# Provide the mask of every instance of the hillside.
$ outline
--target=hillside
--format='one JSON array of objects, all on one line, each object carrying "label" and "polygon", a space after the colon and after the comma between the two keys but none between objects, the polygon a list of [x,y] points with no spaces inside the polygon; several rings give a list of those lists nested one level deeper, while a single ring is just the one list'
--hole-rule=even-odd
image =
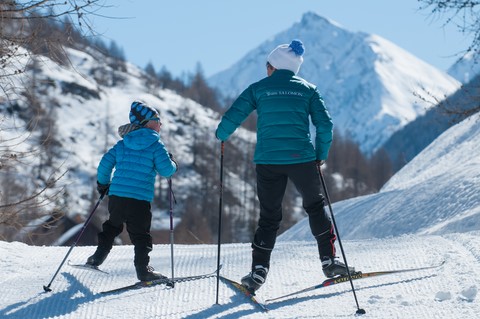
[{"label": "hillside", "polygon": [[[412,235],[453,233],[480,229],[480,112],[447,130],[391,178],[378,193],[335,203],[333,209],[343,238],[354,239],[381,238]],[[288,233],[279,237],[285,240],[305,240],[311,237],[306,226],[308,220],[304,219],[291,228]]]},{"label": "hillside", "polygon": [[462,83],[465,84],[471,81],[480,74],[480,60],[479,62],[480,57],[473,54],[473,52],[468,52],[463,56],[456,61],[448,70],[448,74],[450,75]]},{"label": "hillside", "polygon": [[388,139],[384,145],[385,149],[389,155],[395,167],[399,168],[410,161],[442,133],[449,128],[472,114],[472,110],[479,110],[478,101],[478,96],[480,96],[480,75],[478,75],[469,82],[465,84],[456,92],[443,101],[441,104],[430,109],[423,115],[418,117],[400,130],[396,132]]},{"label": "hillside", "polygon": [[[177,201],[174,209],[176,221],[189,211],[195,216],[202,215],[202,219],[212,220],[206,205],[218,205],[217,192],[220,142],[215,139],[214,132],[220,117],[218,113],[170,90],[149,86],[149,78],[141,69],[127,62],[121,63],[88,47],[81,50],[66,48],[70,64],[62,65],[42,56],[36,56],[37,64],[26,60],[17,62],[28,66],[27,71],[13,79],[19,83],[19,92],[9,96],[9,100],[0,99],[0,111],[7,116],[0,124],[3,149],[10,151],[23,160],[11,163],[10,174],[16,177],[10,182],[18,188],[11,187],[10,201],[22,194],[37,192],[51,180],[59,178],[52,190],[47,190],[46,195],[56,195],[51,202],[43,198],[42,209],[59,211],[71,219],[81,222],[98,198],[95,189],[96,169],[101,156],[119,140],[118,127],[128,122],[129,107],[134,100],[139,99],[156,108],[160,113],[162,125],[160,135],[167,148],[179,160],[180,170],[174,177],[173,186]],[[243,165],[230,164],[237,158],[245,159],[237,153],[245,154],[253,147],[254,133],[241,129],[228,147],[226,183],[234,183],[238,186],[226,188],[226,210],[232,213],[230,222],[246,216],[235,217],[243,201],[253,201],[254,195],[248,178],[238,183],[240,174],[251,161],[247,157]],[[156,197],[153,204],[154,220],[154,229],[168,229],[169,205],[166,179],[158,178]],[[194,233],[202,240],[210,242],[209,235]],[[101,205],[98,215],[105,213],[106,206]],[[19,225],[14,224],[14,231],[18,232]],[[19,233],[26,236],[30,229]],[[3,174],[5,184],[9,175]],[[14,240],[23,240],[20,235]],[[185,205],[193,205],[188,209]]]}]

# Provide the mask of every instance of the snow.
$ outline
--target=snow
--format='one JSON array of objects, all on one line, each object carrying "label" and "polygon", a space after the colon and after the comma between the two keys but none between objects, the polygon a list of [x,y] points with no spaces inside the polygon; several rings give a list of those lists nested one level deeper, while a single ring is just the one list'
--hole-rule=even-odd
[{"label": "snow", "polygon": [[[26,318],[314,318],[352,317],[355,313],[356,308],[349,284],[345,283],[298,295],[293,298],[271,302],[267,305],[271,310],[264,314],[221,282],[219,288],[219,303],[216,304],[216,278],[179,283],[172,289],[160,286],[108,295],[99,295],[100,291],[133,283],[135,279],[132,257],[133,251],[132,246],[116,246],[102,267],[108,274],[78,269],[65,265],[51,285],[52,292],[44,293],[42,286],[47,285],[67,251],[67,247],[32,247],[24,244],[0,242],[0,250],[3,257],[0,265],[2,272],[2,293],[0,299],[0,318]],[[426,270],[354,281],[360,307],[366,310],[365,318],[478,318],[480,309],[477,297],[480,271],[476,266],[480,260],[480,232],[438,236],[404,236],[396,238],[353,241],[344,241],[344,247],[350,264],[364,271],[399,269],[435,265],[445,260],[445,265],[432,271]],[[256,294],[263,299],[270,299],[317,284],[324,280],[316,254],[316,245],[312,242],[292,242],[280,242],[274,251],[268,281]],[[206,245],[188,246],[175,244],[175,274],[179,276],[210,272],[216,268],[216,246]],[[250,248],[248,244],[222,244],[222,275],[238,280],[249,268]],[[153,264],[167,275],[170,271],[170,245],[156,245],[151,255]],[[70,257],[76,262],[83,262],[92,252],[94,247],[75,247]]]},{"label": "snow", "polygon": [[[446,262],[438,268],[353,281],[359,306],[367,311],[363,318],[453,318],[480,318],[480,305],[478,301],[480,249],[479,203],[480,169],[480,115],[476,114],[448,130],[392,178],[379,193],[336,203],[333,207],[349,265],[364,272],[432,266]],[[64,264],[51,286],[52,292],[43,292],[43,286],[48,284],[67,252],[69,247],[35,247],[16,242],[0,242],[0,269],[1,273],[0,318],[237,318],[328,318],[353,317],[357,309],[350,285],[345,283],[311,291],[268,303],[269,313],[263,313],[222,282],[219,286],[218,305],[216,301],[216,278],[179,283],[172,289],[160,286],[102,296],[99,292],[136,282],[133,264],[133,249],[131,245],[115,246],[102,267],[108,274],[74,268]],[[303,220],[279,238],[273,254],[267,282],[258,292],[258,297],[267,300],[321,283],[324,279],[318,258],[316,244],[309,234],[308,224]],[[217,245],[174,245],[174,267],[176,276],[200,274],[214,271],[217,261]],[[222,275],[235,280],[239,279],[249,271],[251,251],[250,243],[222,244],[221,251]],[[151,254],[151,265],[166,275],[170,275],[170,245],[155,245]],[[75,263],[82,263],[94,251],[94,247],[75,247],[69,257]]]},{"label": "snow", "polygon": [[475,52],[470,51],[456,61],[448,70],[448,74],[450,75],[462,83],[465,84],[474,79],[480,72],[480,56],[473,53]]}]

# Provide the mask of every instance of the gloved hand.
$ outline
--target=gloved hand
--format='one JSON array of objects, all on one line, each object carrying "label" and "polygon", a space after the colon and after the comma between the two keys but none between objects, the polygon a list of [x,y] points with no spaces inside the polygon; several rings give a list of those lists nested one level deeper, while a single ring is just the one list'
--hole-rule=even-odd
[{"label": "gloved hand", "polygon": [[169,152],[168,154],[171,160],[172,161],[174,162],[177,168],[177,172],[179,167],[178,163],[174,157],[172,153]]},{"label": "gloved hand", "polygon": [[225,142],[227,140],[222,140],[218,135],[218,127],[216,131],[215,130],[215,135],[216,139],[217,139],[222,142]]},{"label": "gloved hand", "polygon": [[327,160],[316,160],[317,165],[320,166],[324,165],[326,161]]},{"label": "gloved hand", "polygon": [[109,188],[110,184],[102,184],[97,181],[97,190],[101,196],[108,195]]}]

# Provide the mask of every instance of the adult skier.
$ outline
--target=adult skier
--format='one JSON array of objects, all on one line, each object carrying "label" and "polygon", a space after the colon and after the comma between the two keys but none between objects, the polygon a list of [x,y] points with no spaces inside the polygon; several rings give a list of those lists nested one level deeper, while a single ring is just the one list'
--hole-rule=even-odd
[{"label": "adult skier", "polygon": [[[241,279],[242,284],[252,291],[259,289],[265,281],[270,267],[270,260],[282,216],[282,203],[288,179],[292,181],[303,199],[303,207],[308,215],[311,231],[318,244],[318,249],[323,271],[326,277],[348,274],[345,264],[336,259],[334,227],[325,209],[317,167],[325,163],[332,140],[333,123],[322,98],[315,86],[297,75],[303,61],[304,45],[300,40],[294,40],[289,44],[280,44],[268,55],[266,65],[267,77],[247,87],[225,113],[217,127],[216,136],[220,141],[226,141],[252,111],[256,111],[258,116],[257,125],[257,142],[254,157],[257,176],[257,190],[260,207],[260,216],[252,244],[252,261],[250,273]],[[312,143],[309,128],[309,118],[316,129],[315,148]]]}]

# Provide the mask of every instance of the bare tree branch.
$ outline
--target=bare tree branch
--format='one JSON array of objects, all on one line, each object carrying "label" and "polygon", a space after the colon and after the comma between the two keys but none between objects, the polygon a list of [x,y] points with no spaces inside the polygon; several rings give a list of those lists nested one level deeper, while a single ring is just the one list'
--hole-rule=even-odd
[{"label": "bare tree branch", "polygon": [[473,39],[469,46],[464,53],[468,52],[472,52],[476,55],[480,54],[480,1],[476,0],[418,0],[421,5],[420,10],[430,10],[430,14],[434,17],[445,18],[444,26],[451,24],[455,25],[461,32],[467,35],[472,35]]},{"label": "bare tree branch", "polygon": [[[0,133],[0,238],[8,240],[22,240],[32,235],[40,225],[44,229],[49,229],[63,215],[62,211],[68,195],[64,186],[58,182],[67,172],[61,172],[56,165],[63,166],[55,161],[55,148],[61,146],[56,139],[54,111],[46,109],[45,105],[52,105],[52,101],[42,100],[41,81],[35,80],[35,71],[44,56],[61,65],[69,63],[65,49],[74,45],[83,46],[88,44],[84,32],[92,32],[88,16],[103,7],[104,0],[37,0],[33,1],[0,0],[0,108],[2,112]],[[14,124],[17,115],[19,125]]]}]

